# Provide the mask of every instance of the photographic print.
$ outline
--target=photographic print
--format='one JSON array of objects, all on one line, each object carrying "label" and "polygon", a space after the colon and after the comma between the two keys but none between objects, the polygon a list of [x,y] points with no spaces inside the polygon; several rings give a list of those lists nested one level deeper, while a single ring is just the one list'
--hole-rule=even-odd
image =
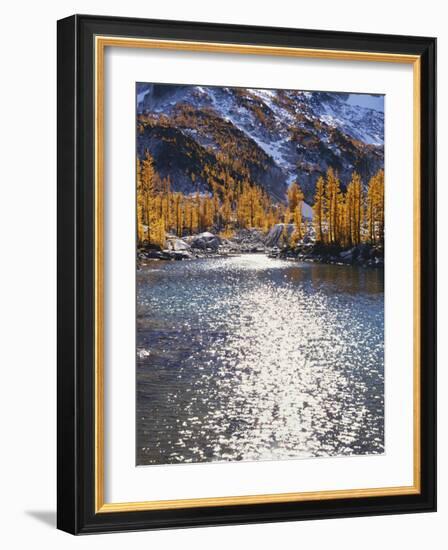
[{"label": "photographic print", "polygon": [[384,244],[384,96],[354,93],[143,83],[136,84],[136,464],[141,466],[186,463],[272,460],[383,454],[385,450],[384,427]]},{"label": "photographic print", "polygon": [[428,512],[436,511],[436,38],[101,16],[74,15],[58,21],[58,409],[57,528],[79,534]]}]

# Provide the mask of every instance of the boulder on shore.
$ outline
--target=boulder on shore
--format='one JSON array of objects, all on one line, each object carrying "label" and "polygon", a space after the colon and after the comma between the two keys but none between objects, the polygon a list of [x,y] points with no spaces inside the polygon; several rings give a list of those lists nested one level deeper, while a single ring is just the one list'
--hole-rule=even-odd
[{"label": "boulder on shore", "polygon": [[268,247],[277,247],[282,245],[282,237],[285,227],[289,238],[295,230],[295,224],[287,224],[281,223],[273,226],[265,238],[264,244]]},{"label": "boulder on shore", "polygon": [[353,261],[354,255],[354,249],[352,248],[353,249],[346,250],[340,253],[339,255],[340,257],[343,261],[351,263]]},{"label": "boulder on shore", "polygon": [[211,249],[216,251],[221,243],[221,239],[217,236],[209,232],[204,232],[197,235],[194,235],[187,238],[188,243],[192,249],[198,249],[202,250]]},{"label": "boulder on shore", "polygon": [[186,242],[182,239],[175,236],[170,235],[168,236],[167,234],[166,241],[166,249],[172,251],[190,251],[191,246]]}]

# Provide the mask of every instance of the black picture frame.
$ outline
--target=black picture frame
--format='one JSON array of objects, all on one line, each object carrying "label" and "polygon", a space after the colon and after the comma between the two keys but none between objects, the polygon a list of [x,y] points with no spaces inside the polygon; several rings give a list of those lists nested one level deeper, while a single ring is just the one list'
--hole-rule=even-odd
[{"label": "black picture frame", "polygon": [[[57,527],[72,534],[299,520],[436,511],[436,149],[436,38],[261,27],[78,15],[58,21],[58,268],[58,415]],[[96,35],[195,41],[363,52],[377,52],[419,56],[421,69],[420,182],[421,255],[420,370],[421,482],[419,494],[363,497],[322,500],[186,508],[95,513],[95,384],[94,371],[95,249],[94,242],[95,220],[94,65],[93,44]]]}]

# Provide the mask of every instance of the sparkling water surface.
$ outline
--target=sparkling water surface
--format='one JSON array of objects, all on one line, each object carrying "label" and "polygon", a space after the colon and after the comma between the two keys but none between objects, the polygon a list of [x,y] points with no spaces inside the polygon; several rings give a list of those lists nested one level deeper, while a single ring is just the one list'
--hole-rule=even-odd
[{"label": "sparkling water surface", "polygon": [[265,460],[352,455],[379,454],[384,453],[384,310],[383,271],[356,267],[290,262],[255,253],[233,257],[217,257],[187,261],[150,263],[137,272],[137,438],[136,463],[141,465],[212,461]]}]

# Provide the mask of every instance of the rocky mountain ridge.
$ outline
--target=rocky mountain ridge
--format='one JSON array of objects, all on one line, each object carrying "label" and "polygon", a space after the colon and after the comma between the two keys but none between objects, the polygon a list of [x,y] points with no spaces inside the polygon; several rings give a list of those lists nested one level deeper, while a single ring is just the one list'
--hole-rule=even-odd
[{"label": "rocky mountain ridge", "polygon": [[343,187],[347,184],[353,171],[358,171],[366,185],[368,180],[384,163],[384,113],[378,110],[351,104],[347,100],[349,94],[339,93],[156,84],[137,83],[137,150],[140,158],[148,148],[154,157],[155,167],[162,177],[170,177],[174,190],[186,192],[209,191],[211,173],[217,178],[231,177],[236,181],[247,179],[263,187],[272,198],[283,202],[289,184],[296,179],[304,190],[306,202],[312,204],[316,180],[331,166],[337,171]]}]

